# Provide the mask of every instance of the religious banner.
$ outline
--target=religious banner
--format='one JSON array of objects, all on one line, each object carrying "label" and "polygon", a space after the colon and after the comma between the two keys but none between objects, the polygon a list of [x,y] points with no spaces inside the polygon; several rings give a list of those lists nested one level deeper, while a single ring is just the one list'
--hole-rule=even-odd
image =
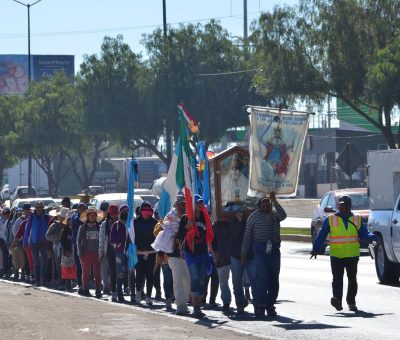
[{"label": "religious banner", "polygon": [[250,173],[249,186],[251,190],[263,193],[269,193],[272,191],[279,195],[289,195],[296,194],[302,153],[305,139],[307,133],[308,127],[309,114],[305,112],[300,112],[260,107],[249,107],[251,132],[250,141]]}]

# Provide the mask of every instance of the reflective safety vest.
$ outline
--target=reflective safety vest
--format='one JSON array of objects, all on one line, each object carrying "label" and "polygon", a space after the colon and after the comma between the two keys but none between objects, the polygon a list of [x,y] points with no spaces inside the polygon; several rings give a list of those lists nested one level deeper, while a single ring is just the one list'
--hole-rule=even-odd
[{"label": "reflective safety vest", "polygon": [[348,218],[348,225],[346,229],[343,219],[339,216],[335,215],[328,216],[329,220],[330,232],[329,236],[330,240],[330,256],[339,258],[360,257],[360,246],[358,232],[362,225],[362,221],[361,216],[354,215]]}]

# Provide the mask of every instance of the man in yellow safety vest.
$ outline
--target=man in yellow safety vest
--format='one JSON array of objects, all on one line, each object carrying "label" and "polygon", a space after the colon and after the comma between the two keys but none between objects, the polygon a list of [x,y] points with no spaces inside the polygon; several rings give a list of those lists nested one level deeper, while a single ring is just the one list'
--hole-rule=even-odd
[{"label": "man in yellow safety vest", "polygon": [[360,216],[353,215],[351,211],[351,198],[346,195],[339,197],[339,211],[325,219],[318,235],[313,244],[313,248],[311,252],[311,256],[316,258],[328,235],[330,240],[330,253],[331,267],[333,278],[332,284],[333,296],[331,299],[331,305],[339,311],[343,309],[342,305],[343,287],[343,278],[345,268],[348,276],[348,287],[346,299],[350,311],[358,312],[355,299],[358,287],[357,280],[357,269],[360,252],[360,239],[365,239],[371,242],[375,241],[376,237],[373,233],[369,233],[367,227],[364,225]]}]

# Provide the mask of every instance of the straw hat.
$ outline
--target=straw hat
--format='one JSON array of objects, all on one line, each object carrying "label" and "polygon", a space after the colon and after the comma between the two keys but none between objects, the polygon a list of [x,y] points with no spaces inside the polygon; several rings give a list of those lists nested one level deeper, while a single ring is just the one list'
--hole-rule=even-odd
[{"label": "straw hat", "polygon": [[97,222],[101,222],[104,219],[105,215],[104,211],[98,210],[97,210],[94,208],[89,208],[83,212],[80,216],[80,220],[82,223],[86,223],[87,221],[87,215],[91,213],[96,213],[97,217]]},{"label": "straw hat", "polygon": [[68,214],[70,211],[70,209],[65,207],[62,207],[58,213],[56,209],[50,211],[49,214],[49,215],[54,217],[56,216],[63,219],[67,218]]}]

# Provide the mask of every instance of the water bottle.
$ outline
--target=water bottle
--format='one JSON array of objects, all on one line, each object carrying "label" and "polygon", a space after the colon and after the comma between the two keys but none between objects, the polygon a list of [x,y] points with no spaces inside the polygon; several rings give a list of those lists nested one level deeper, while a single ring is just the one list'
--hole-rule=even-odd
[{"label": "water bottle", "polygon": [[267,241],[266,250],[266,254],[271,254],[272,250],[272,241],[270,240]]}]

